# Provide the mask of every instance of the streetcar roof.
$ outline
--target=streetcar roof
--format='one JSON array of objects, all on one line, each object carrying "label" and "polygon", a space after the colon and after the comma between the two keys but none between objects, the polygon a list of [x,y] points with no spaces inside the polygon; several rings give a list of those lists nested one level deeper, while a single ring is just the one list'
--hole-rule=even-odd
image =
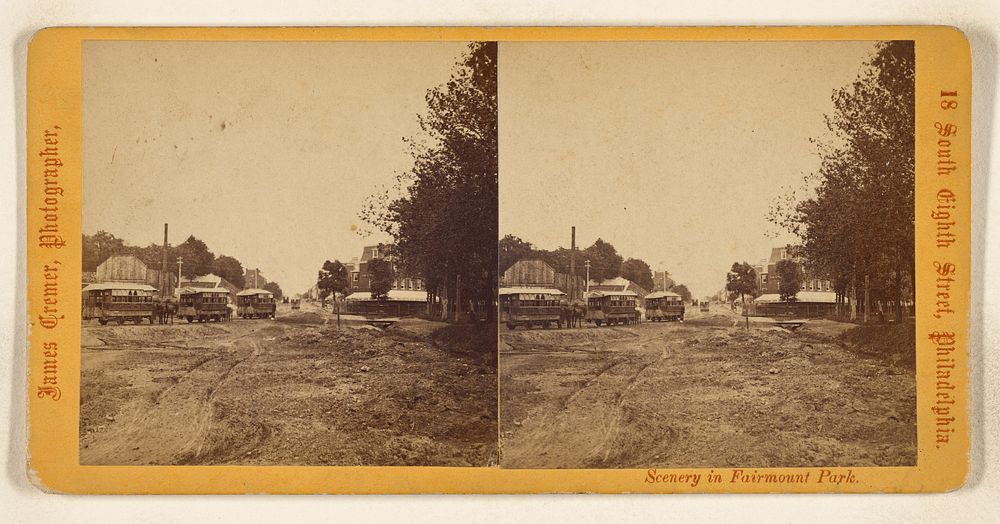
[{"label": "streetcar roof", "polygon": [[498,293],[502,296],[503,295],[532,294],[539,294],[554,295],[561,296],[566,294],[558,289],[550,288],[541,288],[519,287],[511,287],[509,288],[500,288]]},{"label": "streetcar roof", "polygon": [[82,291],[113,290],[129,290],[152,291],[157,291],[157,289],[152,286],[146,284],[142,284],[122,282],[106,282],[102,283],[96,283],[90,284],[83,288]]},{"label": "streetcar roof", "polygon": [[667,291],[660,291],[658,292],[654,292],[649,294],[645,296],[646,299],[665,298],[682,298],[679,294]]},{"label": "streetcar roof", "polygon": [[184,287],[179,289],[179,294],[184,295],[188,294],[211,293],[223,293],[228,294],[229,290],[225,288],[200,288]]},{"label": "streetcar roof", "polygon": [[245,289],[235,294],[238,296],[246,296],[263,294],[266,295],[272,295],[273,293],[267,290],[256,288],[252,288],[248,289]]},{"label": "streetcar roof", "polygon": [[609,296],[624,296],[635,297],[639,296],[634,292],[625,290],[627,291],[591,291],[589,295],[590,298]]}]

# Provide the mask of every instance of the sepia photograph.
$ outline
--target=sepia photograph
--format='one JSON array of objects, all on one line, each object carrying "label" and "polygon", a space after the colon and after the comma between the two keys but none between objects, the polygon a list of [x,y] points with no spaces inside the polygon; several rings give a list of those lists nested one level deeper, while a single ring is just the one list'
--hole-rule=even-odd
[{"label": "sepia photograph", "polygon": [[496,314],[497,254],[497,44],[493,42],[321,41],[83,41],[83,206],[79,461],[82,465],[165,465],[494,466],[498,463]]},{"label": "sepia photograph", "polygon": [[844,40],[748,42],[502,42],[499,51],[500,185],[499,207],[500,461],[501,468],[736,468],[731,483],[759,481],[753,468],[914,466],[917,459],[914,221],[914,42]]}]

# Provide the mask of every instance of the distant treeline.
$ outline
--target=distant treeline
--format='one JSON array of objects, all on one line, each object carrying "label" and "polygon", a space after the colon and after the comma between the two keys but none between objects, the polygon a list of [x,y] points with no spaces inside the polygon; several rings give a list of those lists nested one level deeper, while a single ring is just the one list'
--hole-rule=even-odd
[{"label": "distant treeline", "polygon": [[[178,257],[183,257],[183,277],[192,278],[212,273],[218,275],[239,288],[246,288],[244,267],[238,259],[224,255],[216,256],[205,243],[192,235],[179,245],[167,247],[167,272],[176,273]],[[143,247],[126,244],[124,240],[104,231],[99,231],[93,235],[83,235],[82,272],[94,272],[100,264],[113,255],[134,255],[151,269],[160,269],[162,263],[163,251],[162,245],[153,244]],[[268,282],[267,289],[280,299],[283,292],[277,283]]]},{"label": "distant treeline", "polygon": [[[581,277],[586,277],[585,261],[590,260],[590,278],[597,281],[619,277],[623,277],[650,291],[656,288],[652,270],[648,263],[640,259],[634,258],[624,259],[613,245],[599,238],[590,246],[577,252],[576,259],[576,274]],[[554,250],[537,249],[531,244],[516,236],[508,234],[498,243],[499,270],[501,274],[519,260],[538,259],[545,261],[560,273],[570,274],[572,249],[560,247]],[[685,301],[691,300],[691,294],[685,284],[674,284],[670,291],[681,295]]]}]

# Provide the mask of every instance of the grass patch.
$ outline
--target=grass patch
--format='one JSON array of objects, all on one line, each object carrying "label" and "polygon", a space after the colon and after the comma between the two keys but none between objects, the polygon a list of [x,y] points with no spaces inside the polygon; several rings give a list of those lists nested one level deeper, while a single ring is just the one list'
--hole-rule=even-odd
[{"label": "grass patch", "polygon": [[901,323],[862,325],[850,329],[841,334],[839,338],[853,350],[861,354],[889,361],[895,364],[900,364],[915,368],[915,325],[912,321]]},{"label": "grass patch", "polygon": [[482,323],[455,324],[442,327],[434,331],[431,336],[434,344],[450,352],[461,353],[474,353],[488,358],[496,367],[496,360],[498,333],[496,322],[480,322]]}]

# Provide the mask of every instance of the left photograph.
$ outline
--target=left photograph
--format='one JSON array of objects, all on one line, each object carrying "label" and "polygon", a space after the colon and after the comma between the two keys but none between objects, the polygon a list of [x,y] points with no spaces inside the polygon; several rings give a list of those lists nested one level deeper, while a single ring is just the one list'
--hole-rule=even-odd
[{"label": "left photograph", "polygon": [[496,42],[323,42],[91,41],[83,43],[83,221],[79,462],[84,465],[278,465],[491,467],[497,464],[497,52]]}]

